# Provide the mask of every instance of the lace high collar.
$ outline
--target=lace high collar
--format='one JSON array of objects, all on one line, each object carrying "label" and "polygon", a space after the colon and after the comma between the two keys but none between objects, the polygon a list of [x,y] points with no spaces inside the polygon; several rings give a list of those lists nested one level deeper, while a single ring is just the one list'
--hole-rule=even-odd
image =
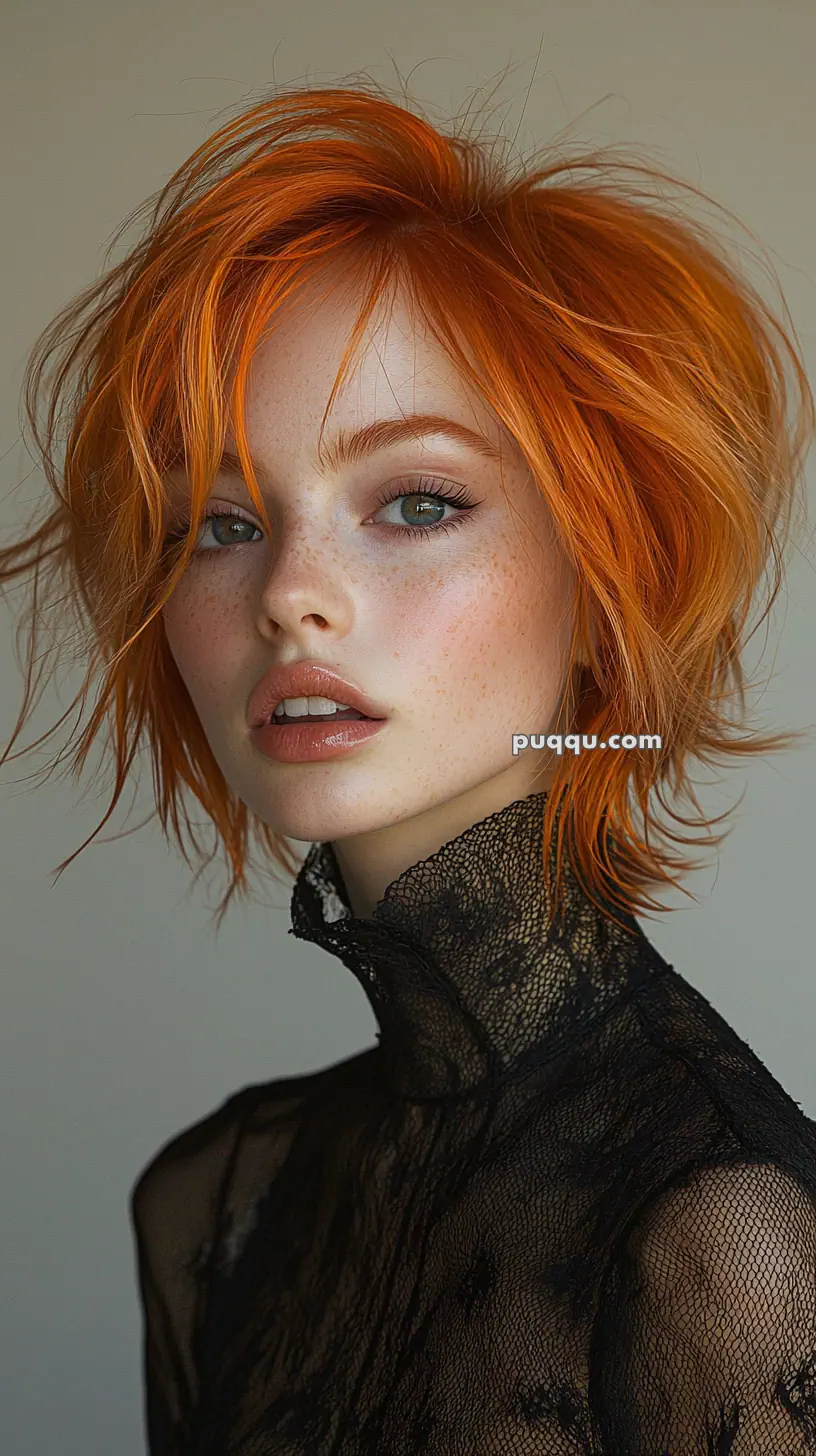
[{"label": "lace high collar", "polygon": [[369,918],[355,918],[331,842],[314,843],[301,866],[291,898],[292,935],[319,945],[339,958],[361,982],[376,1017],[385,1075],[393,1091],[417,1101],[467,1095],[549,1056],[666,964],[644,936],[635,918],[617,913],[632,935],[601,912],[583,892],[569,864],[565,865],[564,916],[552,922],[544,895],[543,840],[544,791],[515,802],[479,822],[401,874],[388,887]]}]

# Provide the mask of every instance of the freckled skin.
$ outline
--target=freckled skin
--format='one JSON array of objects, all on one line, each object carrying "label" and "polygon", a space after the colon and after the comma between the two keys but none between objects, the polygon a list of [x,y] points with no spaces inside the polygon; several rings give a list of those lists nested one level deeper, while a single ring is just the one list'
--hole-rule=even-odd
[{"label": "freckled skin", "polygon": [[[217,761],[234,793],[271,828],[295,841],[332,840],[356,914],[367,915],[395,876],[479,820],[552,781],[552,757],[542,749],[511,753],[512,733],[552,731],[571,641],[574,573],[551,531],[549,512],[514,441],[397,296],[370,321],[354,367],[327,420],[325,437],[400,413],[435,412],[480,430],[502,449],[502,466],[438,437],[403,442],[335,473],[317,470],[318,429],[361,299],[353,289],[317,297],[314,282],[288,299],[254,358],[245,408],[249,448],[264,470],[262,485],[276,539],[268,543],[245,486],[228,476],[218,478],[210,502],[239,506],[262,535],[244,530],[242,545],[227,546],[228,531],[212,532],[163,612],[168,643]],[[300,764],[272,763],[253,746],[246,721],[248,696],[269,665],[313,658],[341,673],[389,709],[389,721],[379,733],[340,759]],[[478,505],[456,528],[426,525],[428,540],[401,535],[394,523],[414,523],[410,500],[377,505],[399,485],[407,496],[420,489],[420,474],[445,493],[463,486]],[[454,521],[457,508],[446,507],[443,520]]]}]

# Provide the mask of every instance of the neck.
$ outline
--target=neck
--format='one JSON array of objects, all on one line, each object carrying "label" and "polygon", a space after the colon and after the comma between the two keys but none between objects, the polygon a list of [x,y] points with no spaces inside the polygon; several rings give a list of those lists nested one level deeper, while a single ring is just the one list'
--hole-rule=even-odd
[{"label": "neck", "polygon": [[451,799],[420,813],[371,831],[332,840],[331,845],[353,915],[361,919],[370,918],[389,885],[410,867],[425,859],[472,826],[535,792],[547,791],[553,770],[533,776],[528,760],[520,760],[507,770]]},{"label": "neck", "polygon": [[355,916],[332,844],[315,844],[303,863],[292,897],[292,934],[313,941],[342,960],[362,984],[378,1022],[383,1073],[392,1090],[409,1099],[421,1101],[468,1097],[551,1060],[559,1050],[574,1047],[577,1035],[602,1019],[612,1005],[665,965],[632,917],[606,915],[582,890],[567,860],[561,913],[553,921],[545,891],[543,821],[546,794],[535,793],[481,820],[393,879],[367,919]]}]

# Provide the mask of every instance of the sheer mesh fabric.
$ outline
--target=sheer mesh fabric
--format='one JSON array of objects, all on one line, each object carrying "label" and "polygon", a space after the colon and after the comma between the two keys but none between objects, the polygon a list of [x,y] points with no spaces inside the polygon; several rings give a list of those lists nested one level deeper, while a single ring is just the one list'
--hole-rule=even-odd
[{"label": "sheer mesh fabric", "polygon": [[632,918],[629,935],[592,904],[570,874],[564,922],[547,921],[542,864],[543,794],[534,794],[483,820],[396,879],[368,921],[354,918],[331,845],[313,845],[293,887],[291,934],[327,949],[358,977],[378,1018],[378,1045],[322,1072],[246,1088],[166,1146],[142,1173],[131,1197],[143,1309],[147,1432],[151,1456],[649,1456],[775,1456],[816,1451],[816,1127],[706,999],[661,958]]}]

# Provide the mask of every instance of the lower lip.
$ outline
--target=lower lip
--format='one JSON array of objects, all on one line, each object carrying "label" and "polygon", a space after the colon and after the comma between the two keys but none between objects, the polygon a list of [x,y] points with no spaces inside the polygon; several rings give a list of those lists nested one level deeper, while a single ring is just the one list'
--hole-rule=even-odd
[{"label": "lower lip", "polygon": [[280,762],[305,762],[329,760],[340,757],[375,735],[385,724],[386,720],[346,720],[339,723],[319,722],[285,725],[265,724],[251,731],[254,745],[267,757]]}]

